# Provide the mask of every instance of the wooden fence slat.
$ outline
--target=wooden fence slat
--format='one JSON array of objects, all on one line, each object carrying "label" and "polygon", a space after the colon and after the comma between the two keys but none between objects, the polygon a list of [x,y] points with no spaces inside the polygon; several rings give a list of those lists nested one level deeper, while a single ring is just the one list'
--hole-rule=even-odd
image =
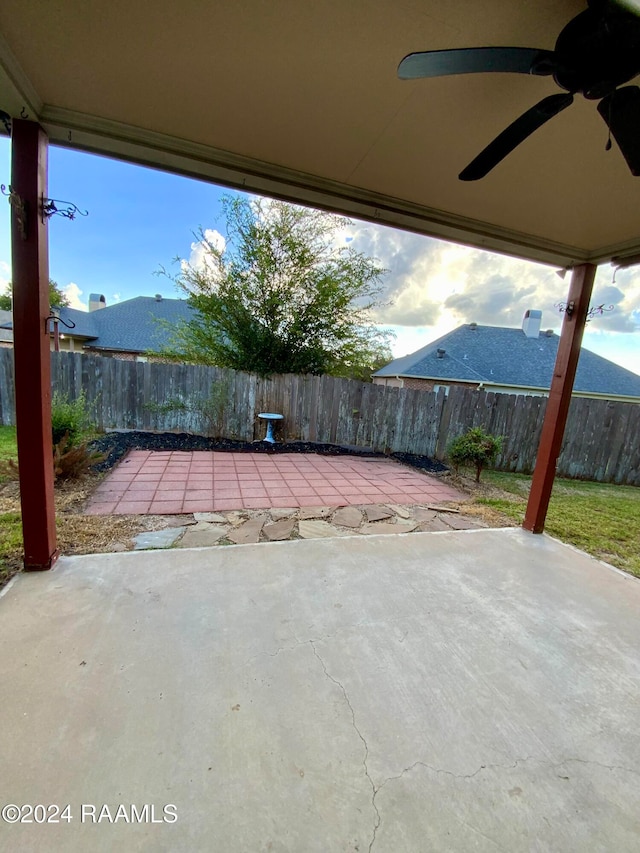
[{"label": "wooden fence slat", "polygon": [[[200,432],[213,431],[227,437],[248,440],[264,438],[265,425],[257,419],[258,412],[272,410],[285,415],[281,437],[428,455],[444,460],[449,442],[474,424],[503,437],[503,448],[496,465],[501,469],[530,474],[534,466],[546,403],[545,396],[510,395],[451,386],[449,394],[383,386],[324,376],[274,376],[267,380],[231,370],[202,366],[130,361],[85,353],[52,352],[52,388],[73,401],[84,390],[92,418],[100,429],[150,429]],[[640,405],[596,399],[573,398],[558,464],[559,475],[640,486]],[[0,424],[15,424],[15,403],[12,348],[0,348]],[[215,389],[224,394],[220,423],[213,410],[213,421],[202,414],[203,401],[215,398]],[[171,400],[182,401],[188,409],[157,410]]]}]

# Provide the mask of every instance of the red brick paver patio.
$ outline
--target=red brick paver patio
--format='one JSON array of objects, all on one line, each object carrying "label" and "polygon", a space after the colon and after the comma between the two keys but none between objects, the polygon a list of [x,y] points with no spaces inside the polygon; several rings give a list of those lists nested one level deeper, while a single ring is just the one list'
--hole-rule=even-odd
[{"label": "red brick paver patio", "polygon": [[202,451],[186,452],[131,451],[105,479],[93,495],[87,510],[91,514],[170,514],[221,510],[385,503],[398,504],[432,503],[465,499],[461,493],[443,484],[436,478],[402,465],[390,459],[304,454],[261,454]]}]

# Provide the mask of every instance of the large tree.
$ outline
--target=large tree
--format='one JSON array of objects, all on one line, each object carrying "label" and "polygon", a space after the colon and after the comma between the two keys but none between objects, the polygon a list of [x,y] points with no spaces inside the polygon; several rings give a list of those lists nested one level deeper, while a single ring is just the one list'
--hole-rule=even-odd
[{"label": "large tree", "polygon": [[[49,298],[51,307],[59,307],[68,306],[69,302],[65,294],[61,291],[56,282],[50,279],[49,282]],[[12,298],[13,286],[11,282],[7,288],[6,292],[0,295],[0,310],[12,310]]]},{"label": "large tree", "polygon": [[195,310],[193,321],[180,324],[164,354],[182,360],[211,364],[266,375],[277,373],[308,373],[369,378],[371,370],[390,360],[389,335],[374,327],[370,311],[379,305],[383,269],[374,261],[338,240],[338,232],[348,222],[342,217],[277,201],[225,196],[222,202],[226,225],[226,240],[211,239],[210,232],[199,232],[201,252],[198,264],[182,262],[180,274],[173,279]]}]

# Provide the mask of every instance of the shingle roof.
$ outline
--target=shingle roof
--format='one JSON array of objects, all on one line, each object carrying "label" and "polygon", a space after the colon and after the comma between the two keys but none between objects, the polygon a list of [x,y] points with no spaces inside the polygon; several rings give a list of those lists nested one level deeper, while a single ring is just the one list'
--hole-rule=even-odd
[{"label": "shingle roof", "polygon": [[[60,317],[59,332],[62,334],[67,334],[71,336],[77,336],[90,339],[95,339],[98,335],[98,330],[94,321],[95,312],[88,312],[70,308],[62,307],[60,310]],[[67,323],[71,323],[75,324],[73,328],[68,328]]]},{"label": "shingle roof", "polygon": [[[186,300],[172,299],[157,299],[153,297],[137,297],[90,312],[85,312],[63,307],[60,313],[61,320],[70,319],[76,323],[76,328],[69,330],[68,334],[90,338],[91,349],[100,349],[140,353],[161,349],[169,340],[172,326],[192,317],[193,311]],[[60,331],[67,334],[66,329],[61,324]]]},{"label": "shingle roof", "polygon": [[[455,381],[527,388],[549,389],[558,347],[559,337],[553,333],[549,336],[544,332],[537,337],[529,338],[519,329],[465,324],[410,355],[394,360],[373,375],[383,377],[398,376],[434,379],[440,382]],[[618,396],[640,397],[640,376],[584,348],[580,355],[574,390],[578,392]],[[438,357],[438,349],[445,351],[443,357]]]},{"label": "shingle roof", "polygon": [[0,341],[3,342],[10,343],[13,341],[12,324],[12,312],[9,310],[0,310]]}]

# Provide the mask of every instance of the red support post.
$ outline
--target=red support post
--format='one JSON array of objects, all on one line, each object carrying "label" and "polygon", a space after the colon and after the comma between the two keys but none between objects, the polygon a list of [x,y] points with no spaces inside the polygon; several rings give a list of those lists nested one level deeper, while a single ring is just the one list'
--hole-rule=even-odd
[{"label": "red support post", "polygon": [[12,255],[16,420],[24,550],[24,566],[26,570],[45,570],[51,568],[57,557],[53,479],[53,459],[51,421],[50,340],[47,328],[47,319],[50,313],[49,297],[48,246],[47,224],[42,215],[42,200],[47,197],[47,165],[48,139],[42,128],[34,121],[14,119],[12,123]]},{"label": "red support post", "polygon": [[597,267],[592,264],[582,264],[575,267],[573,271],[550,391],[545,414],[528,503],[523,524],[524,528],[534,533],[543,532],[556,471],[557,459],[560,453],[567,419],[584,330]]}]

